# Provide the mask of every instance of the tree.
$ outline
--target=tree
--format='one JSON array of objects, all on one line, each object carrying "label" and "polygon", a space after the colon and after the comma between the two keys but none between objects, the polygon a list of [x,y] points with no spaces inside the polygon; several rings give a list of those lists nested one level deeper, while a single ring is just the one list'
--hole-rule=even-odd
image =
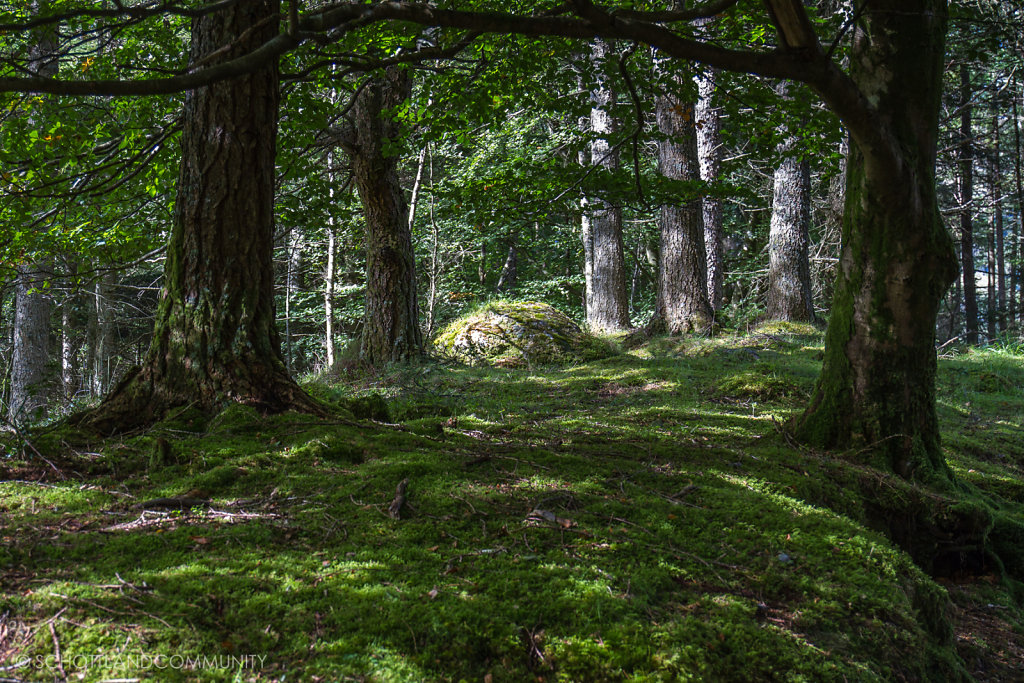
[{"label": "tree", "polygon": [[[582,238],[584,246],[586,293],[586,321],[592,330],[604,332],[614,332],[630,329],[630,325],[622,231],[622,209],[610,201],[599,197],[589,197],[584,200],[582,223]],[[590,131],[593,135],[588,161],[585,152],[580,156],[584,163],[612,172],[619,168],[618,150],[611,143],[610,136],[616,132],[617,124],[611,110],[616,96],[605,73],[607,62],[614,58],[613,45],[599,38],[592,43],[591,65],[599,80],[591,91]]]},{"label": "tree", "polygon": [[809,262],[811,177],[809,160],[800,156],[800,138],[784,125],[778,151],[781,160],[774,174],[774,188],[769,243],[769,263],[767,305],[767,318],[773,320],[798,321],[811,321],[815,319]]},{"label": "tree", "polygon": [[354,179],[361,200],[366,228],[366,289],[365,310],[360,345],[360,358],[367,363],[375,364],[407,360],[423,353],[423,345],[419,322],[415,280],[415,265],[409,221],[409,211],[398,177],[399,156],[396,149],[390,148],[402,135],[400,124],[393,116],[393,110],[408,99],[412,85],[409,75],[404,69],[392,67],[370,77],[356,94],[353,106],[353,123],[334,132],[336,139],[349,155]]},{"label": "tree", "polygon": [[668,179],[690,184],[690,198],[679,204],[662,204],[660,211],[660,250],[657,303],[652,324],[655,328],[663,325],[669,333],[706,332],[712,327],[714,314],[708,296],[708,261],[705,246],[705,228],[701,197],[691,190],[701,179],[697,136],[695,106],[692,99],[679,94],[683,81],[677,74],[668,77],[669,89],[658,96],[655,105],[658,127],[664,138],[658,141],[658,171]]},{"label": "tree", "polygon": [[[946,0],[854,0],[850,22],[817,24],[837,30],[826,49],[802,1],[765,0],[766,14],[731,0],[712,0],[691,10],[639,10],[601,6],[589,0],[574,0],[555,13],[528,5],[512,14],[475,3],[444,9],[417,2],[338,2],[300,14],[295,4],[286,34],[264,34],[264,40],[234,54],[234,59],[198,67],[185,74],[145,80],[47,80],[16,76],[0,78],[0,89],[71,93],[148,94],[191,88],[262,69],[312,35],[327,41],[378,23],[452,28],[458,40],[483,32],[556,36],[589,41],[599,36],[648,44],[671,58],[700,61],[718,68],[804,82],[839,116],[851,134],[842,248],[822,371],[807,410],[794,424],[798,436],[820,446],[835,447],[861,438],[887,457],[892,468],[906,477],[947,479],[950,475],[941,453],[935,406],[935,325],[939,301],[957,272],[952,241],[940,217],[935,189],[936,138],[948,8]],[[689,38],[672,28],[686,21],[732,12],[745,43],[722,41],[713,44]],[[835,62],[836,49],[848,34],[853,36],[848,71]],[[778,38],[769,46],[765,27],[775,30]],[[451,33],[442,31],[441,40],[451,43]],[[421,52],[399,58],[420,59]]]},{"label": "tree", "polygon": [[[74,421],[104,433],[122,431],[153,421],[178,405],[214,410],[227,401],[241,402],[272,413],[294,408],[317,412],[321,409],[292,381],[283,362],[274,316],[272,252],[274,220],[273,208],[275,148],[279,97],[277,66],[272,64],[244,76],[194,90],[186,96],[181,163],[173,227],[165,269],[165,282],[160,301],[151,345],[143,365],[128,375],[95,410],[82,414]],[[277,34],[278,0],[244,0],[193,21],[191,63],[224,61],[248,52]]]},{"label": "tree", "polygon": [[[1012,115],[1014,123],[1014,182],[1017,216],[1017,226],[1012,238],[1011,259],[1011,277],[1009,311],[1009,320],[1012,325],[1015,320],[1024,321],[1024,291],[1018,292],[1018,287],[1024,287],[1024,280],[1021,276],[1022,266],[1021,262],[1024,250],[1020,242],[1024,239],[1024,182],[1022,182],[1022,164],[1023,162],[1019,119],[1018,114],[1018,96],[1015,92],[1013,96]],[[1013,304],[1015,295],[1019,304],[1019,309]],[[1024,99],[1024,89],[1020,90],[1019,98]],[[1021,84],[1015,79],[1015,84]]]},{"label": "tree", "polygon": [[[842,445],[856,434],[888,456],[891,467],[902,476],[941,480],[951,476],[941,453],[935,403],[935,328],[939,304],[956,271],[952,242],[939,214],[935,190],[935,163],[946,26],[946,0],[877,0],[854,4],[863,19],[854,34],[849,81],[834,76],[810,82],[841,115],[853,138],[848,170],[841,259],[827,335],[823,369],[808,409],[797,421],[798,435],[823,447]],[[776,13],[784,43],[792,49],[816,45],[806,20],[793,24]],[[770,6],[793,5],[779,1]]]},{"label": "tree", "polygon": [[[50,354],[51,297],[47,289],[50,284],[52,265],[41,260],[36,262],[19,264],[16,269],[14,325],[11,372],[11,389],[8,407],[9,418],[13,420],[34,419],[42,416],[46,413],[48,369]],[[29,72],[41,77],[53,77],[58,71],[57,32],[51,28],[44,28],[34,37]],[[32,2],[32,9],[37,15],[47,9],[45,2]],[[28,124],[30,128],[35,128],[41,123],[30,115]]]},{"label": "tree", "polygon": [[[717,69],[709,68],[698,73],[698,96],[695,113],[698,153],[701,179],[707,184],[717,182],[720,171],[722,159],[721,119],[717,103],[716,85],[718,78]],[[707,257],[707,285],[710,306],[716,311],[722,308],[724,293],[724,276],[722,210],[721,200],[712,193],[705,193],[702,199],[702,207],[704,230],[704,240]]]},{"label": "tree", "polygon": [[[994,263],[995,305],[990,299],[989,308],[995,312],[991,317],[993,327],[997,326],[999,330],[1005,330],[1007,322],[1006,269],[1001,164],[1001,148],[999,115],[996,109],[998,105],[998,93],[993,86],[992,143],[992,159],[990,167],[990,179],[993,216],[992,220]],[[989,271],[989,281],[993,282],[993,270]]]},{"label": "tree", "polygon": [[970,71],[968,65],[962,64],[960,68],[961,109],[960,116],[961,125],[959,154],[960,166],[960,229],[961,235],[960,250],[966,336],[968,343],[977,344],[979,339],[978,326],[978,312],[974,255],[973,210],[973,165],[974,161],[971,105],[972,93]]}]

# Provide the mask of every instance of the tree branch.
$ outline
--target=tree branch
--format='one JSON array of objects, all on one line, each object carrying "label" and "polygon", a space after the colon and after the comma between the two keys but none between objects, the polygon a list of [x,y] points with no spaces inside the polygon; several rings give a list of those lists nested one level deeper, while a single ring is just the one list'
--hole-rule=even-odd
[{"label": "tree branch", "polygon": [[738,0],[719,0],[688,10],[643,11],[624,9],[616,9],[611,11],[611,16],[651,22],[685,22],[713,17],[723,13],[734,5],[738,4]]}]

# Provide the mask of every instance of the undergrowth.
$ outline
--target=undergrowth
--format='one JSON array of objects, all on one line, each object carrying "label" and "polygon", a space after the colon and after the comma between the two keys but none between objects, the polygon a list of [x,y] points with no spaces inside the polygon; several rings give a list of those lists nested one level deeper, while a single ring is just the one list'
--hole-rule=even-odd
[{"label": "undergrowth", "polygon": [[[804,405],[820,365],[821,337],[814,329],[775,327],[742,336],[655,340],[639,350],[572,366],[500,369],[431,363],[308,383],[310,392],[338,408],[336,421],[291,414],[267,418],[239,406],[212,418],[186,411],[134,437],[86,445],[76,434],[53,429],[7,445],[1,486],[0,678],[17,680],[304,681],[677,681],[1010,680],[1020,674],[1021,613],[1012,573],[983,552],[962,563],[923,568],[890,537],[882,516],[914,512],[922,517],[973,503],[1019,524],[1024,501],[1021,399],[1024,358],[1004,349],[971,352],[940,363],[940,410],[947,458],[964,487],[963,499],[942,498],[873,469],[864,452],[819,453],[790,442],[782,425]],[[396,487],[405,480],[406,500],[398,505]]]}]

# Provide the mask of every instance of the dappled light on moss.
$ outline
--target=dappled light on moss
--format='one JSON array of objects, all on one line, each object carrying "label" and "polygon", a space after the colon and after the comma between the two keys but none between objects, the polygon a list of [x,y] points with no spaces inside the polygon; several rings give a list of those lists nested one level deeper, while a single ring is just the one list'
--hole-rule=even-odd
[{"label": "dappled light on moss", "polygon": [[[65,654],[122,648],[122,629],[139,628],[149,653],[270,652],[258,679],[483,680],[768,680],[784,671],[786,680],[955,680],[962,674],[950,628],[960,628],[948,594],[978,589],[956,582],[967,564],[935,583],[887,534],[886,519],[920,521],[916,558],[954,558],[924,526],[984,535],[994,555],[979,553],[979,602],[1001,605],[1006,624],[1022,623],[1012,586],[1022,504],[1016,482],[1024,456],[1012,432],[1020,405],[974,378],[985,363],[967,355],[940,370],[943,409],[958,432],[946,436],[948,457],[965,487],[958,496],[934,492],[872,467],[868,452],[823,453],[791,442],[780,425],[801,407],[790,395],[811,386],[819,345],[780,328],[765,336],[719,338],[691,343],[660,339],[627,355],[566,366],[506,368],[439,364],[390,369],[374,379],[353,374],[318,392],[340,407],[361,396],[377,395],[397,424],[286,414],[268,418],[238,407],[201,424],[169,422],[133,439],[98,443],[62,453],[61,468],[88,468],[82,478],[0,483],[4,565],[15,568],[1,584],[12,618],[43,635],[24,646],[24,657],[53,652],[46,621],[67,607],[54,623]],[[138,507],[147,500],[193,494],[201,488],[210,506],[169,511]],[[771,376],[785,389],[753,397],[727,379]],[[408,479],[408,502],[399,520],[387,514],[401,480]],[[1024,386],[1023,362],[1010,358],[997,371]],[[159,438],[173,447],[164,465],[148,464]],[[140,671],[113,668],[99,673],[108,678],[140,677]],[[231,681],[235,672],[219,672],[200,680]],[[1006,558],[1006,582],[994,557]]]}]

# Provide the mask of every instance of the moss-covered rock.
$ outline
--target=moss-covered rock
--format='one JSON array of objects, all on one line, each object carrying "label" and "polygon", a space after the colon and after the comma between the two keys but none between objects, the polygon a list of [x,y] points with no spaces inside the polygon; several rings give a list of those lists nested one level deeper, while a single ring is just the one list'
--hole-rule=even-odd
[{"label": "moss-covered rock", "polygon": [[587,360],[604,357],[613,353],[610,345],[584,331],[566,315],[549,305],[537,302],[520,302],[499,301],[490,303],[451,323],[435,340],[435,347],[443,354],[466,362],[510,366]]}]

